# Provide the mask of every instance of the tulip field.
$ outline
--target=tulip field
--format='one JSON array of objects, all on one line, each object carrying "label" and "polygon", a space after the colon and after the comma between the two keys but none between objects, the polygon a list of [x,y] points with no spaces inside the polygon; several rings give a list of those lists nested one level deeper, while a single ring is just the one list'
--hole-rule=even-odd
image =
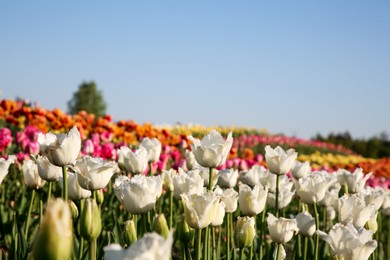
[{"label": "tulip field", "polygon": [[85,112],[69,115],[59,109],[49,110],[20,101],[0,100],[0,259],[196,259],[336,259],[341,260],[390,259],[390,158],[374,159],[364,157],[340,145],[272,134],[263,129],[236,127],[207,127],[196,125],[159,126],[146,123],[141,125],[129,120],[113,121],[109,115],[98,118]]}]

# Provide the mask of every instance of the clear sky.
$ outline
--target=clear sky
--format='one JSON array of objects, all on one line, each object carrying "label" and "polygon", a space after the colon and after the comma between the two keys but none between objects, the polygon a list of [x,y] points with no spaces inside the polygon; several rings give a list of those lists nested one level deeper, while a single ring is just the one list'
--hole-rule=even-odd
[{"label": "clear sky", "polygon": [[169,1],[37,1],[1,1],[0,6],[0,88],[3,98],[21,97],[40,102],[41,106],[48,109],[58,107],[66,111],[67,103],[82,81],[94,80],[102,91],[108,106],[107,112],[115,119],[132,119],[140,123],[197,123],[205,125],[232,125],[265,128],[272,132],[309,138],[317,133],[349,131],[355,137],[370,137],[383,131],[390,132],[390,1],[329,0],[315,1]]}]

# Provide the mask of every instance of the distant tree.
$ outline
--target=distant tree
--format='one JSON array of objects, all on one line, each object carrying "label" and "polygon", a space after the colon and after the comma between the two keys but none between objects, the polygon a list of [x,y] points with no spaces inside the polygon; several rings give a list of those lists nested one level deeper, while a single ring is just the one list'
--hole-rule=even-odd
[{"label": "distant tree", "polygon": [[342,133],[331,133],[327,136],[323,136],[319,133],[311,139],[336,144],[340,144],[347,148],[351,149],[357,153],[370,158],[379,158],[390,157],[390,143],[389,136],[387,132],[383,132],[376,136],[371,137],[367,139],[354,139],[348,131]]},{"label": "distant tree", "polygon": [[73,95],[72,99],[68,101],[68,113],[73,114],[77,114],[78,112],[83,110],[89,113],[93,113],[98,117],[106,114],[106,105],[101,91],[97,89],[95,82],[91,81],[92,82],[84,82],[80,85],[78,89]]}]

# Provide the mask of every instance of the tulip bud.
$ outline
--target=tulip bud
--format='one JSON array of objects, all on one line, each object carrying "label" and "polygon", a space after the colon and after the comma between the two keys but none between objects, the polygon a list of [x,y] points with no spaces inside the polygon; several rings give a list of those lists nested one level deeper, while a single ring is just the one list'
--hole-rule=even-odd
[{"label": "tulip bud", "polygon": [[94,240],[95,239],[99,237],[102,228],[101,223],[101,217],[99,208],[95,200],[93,199],[86,199],[85,202],[83,210],[80,217],[80,232],[84,239],[88,241]]},{"label": "tulip bud", "polygon": [[280,246],[276,246],[273,254],[273,259],[277,259],[278,249],[279,251],[279,256],[278,260],[282,260],[286,259],[286,252],[283,246],[283,244],[278,245]]},{"label": "tulip bud", "polygon": [[134,220],[129,220],[125,222],[125,231],[124,238],[127,245],[128,246],[132,245],[136,240],[137,242],[137,234],[135,226]]},{"label": "tulip bud", "polygon": [[69,200],[71,201],[68,201],[70,208],[73,220],[76,220],[78,218],[79,214],[79,213],[78,209],[76,205],[73,201]]},{"label": "tulip bud", "polygon": [[367,223],[368,229],[372,231],[374,233],[376,233],[378,229],[377,217],[377,213],[375,214],[369,219]]},{"label": "tulip bud", "polygon": [[169,229],[167,224],[166,219],[164,216],[164,214],[157,214],[154,219],[154,231],[156,232],[165,238],[167,238],[169,234]]},{"label": "tulip bud", "polygon": [[332,207],[327,207],[326,209],[327,215],[327,219],[333,221],[336,217],[336,212],[334,208]]},{"label": "tulip bud", "polygon": [[104,201],[104,194],[102,189],[100,189],[96,191],[96,200],[98,205],[102,205]]},{"label": "tulip bud", "polygon": [[192,240],[194,236],[195,232],[192,228],[188,226],[187,222],[185,220],[183,216],[178,224],[178,236],[180,240],[183,243],[190,243]]},{"label": "tulip bud", "polygon": [[255,235],[255,221],[253,217],[238,217],[237,223],[234,231],[236,243],[238,244],[239,248],[249,247],[252,245]]},{"label": "tulip bud", "polygon": [[70,259],[72,252],[73,225],[72,222],[71,211],[68,204],[64,201],[60,199],[52,200],[48,203],[45,216],[42,222],[40,230],[37,236],[36,242],[32,252],[34,259]]}]

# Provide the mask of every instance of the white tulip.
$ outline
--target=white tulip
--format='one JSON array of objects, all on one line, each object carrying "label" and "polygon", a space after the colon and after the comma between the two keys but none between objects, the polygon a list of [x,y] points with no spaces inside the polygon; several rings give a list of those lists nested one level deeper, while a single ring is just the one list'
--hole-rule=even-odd
[{"label": "white tulip", "polygon": [[375,211],[378,211],[381,207],[383,203],[385,198],[384,194],[384,190],[382,188],[378,187],[376,188],[368,187],[362,191],[362,195],[367,205],[371,204],[374,205]]},{"label": "white tulip", "polygon": [[103,248],[104,252],[104,259],[109,260],[124,260],[125,258],[126,252],[125,248],[124,250],[120,244],[109,244]]},{"label": "white tulip", "polygon": [[203,191],[203,186],[204,182],[202,178],[199,174],[199,170],[192,170],[186,173],[180,168],[179,167],[179,171],[177,175],[173,177],[174,195],[175,199],[180,199],[181,194],[185,193],[192,194],[201,194]]},{"label": "white tulip", "polygon": [[162,181],[161,176],[151,176],[137,175],[130,179],[121,178],[117,181],[116,179],[114,188],[117,196],[124,205],[127,211],[132,214],[141,214],[146,213],[154,208],[155,204],[157,200],[161,195],[162,191]]},{"label": "white tulip", "polygon": [[351,193],[358,193],[362,191],[363,191],[365,184],[368,179],[372,174],[371,172],[365,175],[364,174],[362,169],[361,168],[357,168],[353,173],[343,169],[338,169],[337,174],[338,178],[341,185],[345,185],[344,184],[348,186],[348,192]]},{"label": "white tulip", "polygon": [[378,228],[378,226],[377,217],[378,213],[377,210],[367,222],[368,227],[373,233],[377,232]]},{"label": "white tulip", "polygon": [[232,188],[236,186],[239,175],[238,170],[234,169],[227,169],[223,170],[220,170],[219,172],[218,185],[223,188]]},{"label": "white tulip", "polygon": [[[204,187],[208,187],[209,185],[209,179],[210,175],[209,172],[209,168],[205,168],[201,166],[197,168],[192,169],[195,171],[198,171],[199,175],[202,177],[203,181]],[[213,169],[212,182],[212,188],[214,188],[218,181],[219,175],[219,171],[215,169]]]},{"label": "white tulip", "polygon": [[280,217],[281,218],[276,218],[272,213],[268,213],[267,222],[268,227],[270,234],[271,240],[276,243],[281,244],[287,243],[287,242],[291,240],[294,234],[294,232],[298,232],[299,230],[297,225],[297,221],[294,219],[288,219]]},{"label": "white tulip", "polygon": [[353,260],[364,260],[368,259],[372,252],[376,249],[377,245],[376,241],[372,239],[372,232],[365,229],[357,229],[350,223],[343,225],[338,223],[332,227],[333,228],[329,231],[329,235],[319,230],[316,231],[317,234],[328,243],[331,249],[332,255],[338,259]]},{"label": "white tulip", "polygon": [[299,230],[299,234],[303,235],[304,236],[311,236],[315,233],[316,229],[315,218],[311,216],[312,215],[308,212],[302,212],[296,216],[297,225]]},{"label": "white tulip", "polygon": [[45,215],[41,223],[37,234],[34,239],[34,244],[31,256],[35,259],[71,259],[74,233],[73,232],[73,224],[71,210],[68,202],[60,199],[50,199],[45,210]]},{"label": "white tulip", "polygon": [[39,176],[43,179],[50,182],[57,181],[62,175],[62,167],[56,166],[52,164],[46,156],[42,156],[38,155],[37,159],[38,171]]},{"label": "white tulip", "polygon": [[146,233],[142,238],[138,240],[127,249],[123,249],[119,244],[112,244],[104,247],[105,259],[110,260],[124,260],[128,259],[137,260],[169,260],[171,257],[171,253],[173,242],[173,234],[174,233],[170,232],[167,239],[154,232],[152,233]]},{"label": "white tulip", "polygon": [[141,147],[133,152],[130,148],[126,146],[122,146],[121,148],[117,150],[118,156],[118,163],[119,163],[123,164],[127,171],[133,174],[138,174],[142,173],[147,169],[148,163],[148,153],[146,149],[147,148]]},{"label": "white tulip", "polygon": [[[69,171],[67,175],[68,179],[68,195],[70,199],[74,201],[77,200],[85,199],[90,197],[92,193],[90,190],[83,189],[80,185],[78,181],[77,174],[70,172]],[[61,188],[63,188],[63,180],[62,176],[58,179],[61,185]]]},{"label": "white tulip", "polygon": [[253,217],[247,217],[249,216],[242,217],[238,216],[236,225],[234,231],[235,239],[238,246],[240,248],[250,247],[253,243],[254,238],[256,233],[255,224],[255,218]]},{"label": "white tulip", "polygon": [[386,190],[384,193],[384,200],[382,204],[381,209],[382,214],[386,216],[390,216],[390,190]]},{"label": "white tulip", "polygon": [[318,205],[328,207],[332,206],[334,207],[338,205],[339,193],[339,192],[341,188],[340,184],[337,182],[335,182],[334,185],[329,186],[329,188],[325,191],[325,195],[323,199],[318,202]]},{"label": "white tulip", "polygon": [[313,204],[317,203],[322,200],[325,196],[325,193],[328,188],[332,183],[331,183],[320,174],[313,172],[306,177],[295,181],[296,189],[297,194],[299,195],[302,201],[303,202],[307,204]]},{"label": "white tulip", "polygon": [[218,197],[211,191],[208,191],[200,195],[196,194],[182,194],[181,196],[184,208],[185,219],[187,223],[190,227],[199,229],[207,227],[210,224],[217,209],[219,201]]},{"label": "white tulip", "polygon": [[239,197],[238,199],[239,207],[243,215],[248,216],[254,216],[262,212],[264,209],[267,198],[268,188],[264,188],[259,184],[253,187],[253,189],[249,187],[249,186],[245,184],[239,183]]},{"label": "white tulip", "polygon": [[[264,187],[267,187],[269,192],[274,193],[276,192],[276,181],[277,177],[274,173],[273,175],[269,170],[264,170],[266,171],[262,171],[259,175],[259,180],[260,184]],[[291,183],[288,177],[284,175],[280,175],[279,178],[279,189],[282,187]]]},{"label": "white tulip", "polygon": [[279,146],[278,146],[274,149],[272,149],[268,144],[265,148],[265,156],[268,167],[271,173],[278,175],[283,175],[290,171],[291,168],[296,159],[298,154],[296,153],[294,149],[290,149],[285,152],[284,149]]},{"label": "white tulip", "polygon": [[22,169],[24,175],[24,179],[27,186],[34,189],[38,189],[42,187],[45,183],[45,180],[41,179],[38,173],[38,168],[37,164],[33,161],[31,160],[27,160],[23,162]]},{"label": "white tulip", "polygon": [[215,208],[215,212],[213,216],[212,220],[210,224],[212,226],[218,226],[222,225],[225,215],[225,204],[222,200],[217,203]]},{"label": "white tulip", "polygon": [[197,162],[195,158],[195,156],[192,151],[188,150],[185,151],[186,166],[188,170],[190,170],[200,167],[200,166]]},{"label": "white tulip", "polygon": [[336,212],[333,206],[330,206],[326,207],[326,209],[327,219],[333,221],[336,217]]},{"label": "white tulip", "polygon": [[170,191],[172,192],[174,189],[173,180],[177,173],[174,169],[170,169],[168,170],[163,170],[161,174],[162,182],[163,180],[163,186],[165,190]]},{"label": "white tulip", "polygon": [[205,136],[203,138],[201,141],[191,136],[187,137],[192,141],[191,147],[197,161],[201,166],[211,168],[215,168],[223,164],[226,160],[233,143],[232,133],[230,132],[227,137],[226,142],[223,138],[217,131],[213,130]]},{"label": "white tulip", "polygon": [[307,162],[303,162],[295,161],[291,169],[291,172],[294,178],[297,179],[304,178],[310,173],[311,169],[310,162],[306,161]]},{"label": "white tulip", "polygon": [[234,188],[230,188],[223,191],[223,193],[219,196],[221,196],[221,200],[225,203],[225,209],[226,213],[232,213],[236,211],[238,204],[238,192],[233,189]]},{"label": "white tulip", "polygon": [[338,204],[338,218],[339,222],[343,224],[352,223],[355,227],[360,228],[364,226],[371,217],[375,214],[375,210],[374,205],[366,205],[365,201],[357,196],[356,194],[350,195],[352,196],[345,195],[339,199]]},{"label": "white tulip", "polygon": [[73,169],[77,174],[79,183],[82,188],[87,189],[93,191],[98,190],[103,188],[107,185],[114,173],[118,170],[118,166],[116,162],[110,161],[105,160],[101,158],[96,158],[88,156],[84,156],[75,162]]},{"label": "white tulip", "polygon": [[[282,209],[288,206],[295,194],[295,193],[294,187],[293,189],[294,183],[290,182],[285,184],[284,184],[279,187],[278,200],[278,209]],[[276,193],[268,192],[267,199],[267,205],[271,207],[271,208],[275,208],[276,200]]]},{"label": "white tulip", "polygon": [[119,201],[123,204],[124,204],[121,187],[121,185],[129,181],[130,180],[127,176],[121,175],[117,177],[116,177],[114,182],[113,185],[114,192]]},{"label": "white tulip", "polygon": [[159,159],[162,147],[162,146],[159,140],[155,138],[150,139],[150,138],[147,137],[143,139],[140,145],[140,147],[142,147],[146,148],[148,155],[148,162],[153,163],[158,161]]},{"label": "white tulip", "polygon": [[81,142],[80,133],[75,125],[69,132],[68,134],[60,133],[62,134],[55,135],[51,133],[46,133],[48,134],[39,133],[38,137],[38,141],[40,145],[40,149],[48,158],[51,163],[55,165],[60,167],[71,164],[76,160],[80,152],[81,148]]},{"label": "white tulip", "polygon": [[0,185],[7,174],[8,174],[9,168],[10,165],[15,162],[16,158],[16,156],[14,155],[10,155],[9,154],[8,159],[0,158]]},{"label": "white tulip", "polygon": [[256,165],[254,165],[250,170],[243,172],[240,173],[239,181],[251,187],[253,187],[258,184],[260,183],[260,174],[261,174],[267,170],[262,166]]}]

